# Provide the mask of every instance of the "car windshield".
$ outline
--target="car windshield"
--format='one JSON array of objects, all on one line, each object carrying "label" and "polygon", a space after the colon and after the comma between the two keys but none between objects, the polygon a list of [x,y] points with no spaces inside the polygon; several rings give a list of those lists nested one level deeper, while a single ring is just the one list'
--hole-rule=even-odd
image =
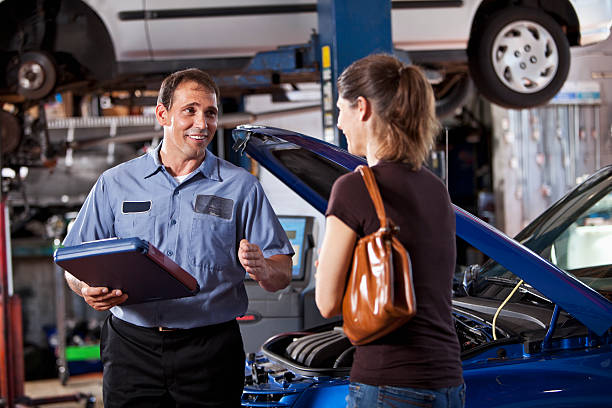
[{"label": "car windshield", "polygon": [[[602,182],[593,184],[587,189],[572,192],[535,221],[515,238],[523,244],[561,269],[572,275],[611,301],[612,298],[612,172],[608,170],[608,177],[600,178]],[[496,262],[489,260],[481,269],[473,289],[475,295],[499,299],[505,294],[506,290],[493,290],[491,286],[514,286],[520,280],[517,276]],[[546,299],[525,282],[522,291],[531,293],[530,301],[535,298]]]},{"label": "car windshield", "polygon": [[331,193],[332,186],[336,179],[349,171],[333,162],[317,154],[305,149],[297,148],[284,148],[274,150],[273,154],[283,165],[286,169],[305,184],[310,187],[318,194],[326,200],[328,200]]}]

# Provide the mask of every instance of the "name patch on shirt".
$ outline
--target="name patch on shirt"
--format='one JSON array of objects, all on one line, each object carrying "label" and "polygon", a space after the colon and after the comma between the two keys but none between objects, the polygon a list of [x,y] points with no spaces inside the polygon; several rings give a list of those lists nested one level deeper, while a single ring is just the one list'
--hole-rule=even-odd
[{"label": "name patch on shirt", "polygon": [[234,201],[230,199],[225,198],[212,195],[197,195],[195,201],[194,212],[206,214],[229,220],[232,216]]},{"label": "name patch on shirt", "polygon": [[131,213],[142,213],[150,211],[152,203],[152,200],[146,201],[123,201],[122,206],[122,213],[126,214]]}]

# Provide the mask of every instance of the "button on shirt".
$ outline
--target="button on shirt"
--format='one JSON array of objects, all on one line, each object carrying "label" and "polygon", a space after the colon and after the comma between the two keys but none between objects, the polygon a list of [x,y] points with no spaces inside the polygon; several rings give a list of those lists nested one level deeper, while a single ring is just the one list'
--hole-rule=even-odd
[{"label": "button on shirt", "polygon": [[177,328],[189,328],[229,321],[246,312],[248,301],[244,285],[245,271],[238,260],[237,253],[240,240],[244,238],[260,247],[265,258],[280,254],[293,255],[292,246],[256,178],[245,170],[218,158],[208,150],[203,162],[196,171],[180,184],[169,174],[159,159],[160,146],[144,155],[119,165],[104,172],[93,187],[63,243],[66,247],[84,242],[114,237],[123,238],[137,237],[149,242],[194,276],[200,285],[200,292],[193,297],[114,307],[110,309],[115,316],[130,323],[145,327],[163,326]]}]

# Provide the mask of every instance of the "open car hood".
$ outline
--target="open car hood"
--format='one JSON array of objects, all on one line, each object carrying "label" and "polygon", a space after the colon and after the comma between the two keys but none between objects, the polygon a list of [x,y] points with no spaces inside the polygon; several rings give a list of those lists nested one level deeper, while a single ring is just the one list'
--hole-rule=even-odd
[{"label": "open car hood", "polygon": [[[248,154],[319,211],[325,213],[331,188],[336,178],[355,169],[359,164],[367,164],[364,158],[355,156],[342,149],[321,140],[283,129],[261,126],[244,125],[233,130],[232,134],[235,141],[234,149]],[[612,303],[573,276],[563,271],[523,245],[471,214],[454,205],[455,210],[457,235],[523,279],[553,302],[575,317],[591,330],[601,335],[612,326]]]}]

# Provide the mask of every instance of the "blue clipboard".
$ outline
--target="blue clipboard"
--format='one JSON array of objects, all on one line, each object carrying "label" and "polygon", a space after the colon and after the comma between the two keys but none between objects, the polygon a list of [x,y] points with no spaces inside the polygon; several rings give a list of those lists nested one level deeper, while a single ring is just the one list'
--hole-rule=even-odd
[{"label": "blue clipboard", "polygon": [[123,239],[109,239],[89,242],[78,245],[58,248],[54,254],[54,262],[80,280],[94,287],[106,287],[110,289],[119,289],[128,294],[128,299],[121,305],[126,305],[167,299],[171,299],[192,296],[199,292],[200,287],[196,279],[168,257],[148,242],[137,238],[125,238]]}]

